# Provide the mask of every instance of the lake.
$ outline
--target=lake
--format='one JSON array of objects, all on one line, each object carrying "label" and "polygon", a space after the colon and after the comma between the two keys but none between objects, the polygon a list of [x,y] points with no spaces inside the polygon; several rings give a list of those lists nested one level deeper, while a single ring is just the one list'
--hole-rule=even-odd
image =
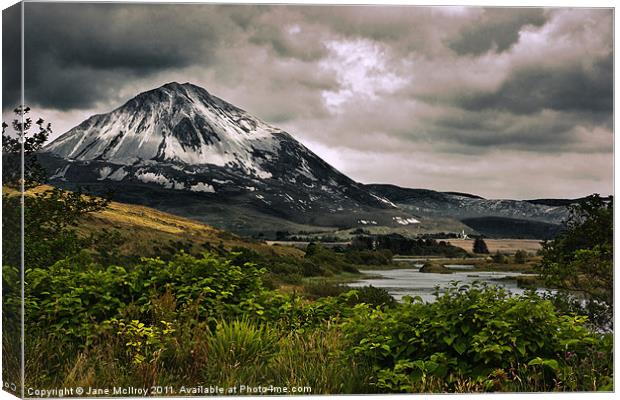
[{"label": "lake", "polygon": [[500,280],[503,278],[524,275],[518,272],[470,271],[471,266],[454,264],[445,266],[453,270],[452,274],[425,273],[418,271],[423,264],[414,264],[412,268],[385,270],[366,270],[362,272],[375,276],[347,284],[352,287],[372,286],[385,289],[397,300],[401,301],[403,296],[419,296],[426,302],[431,302],[435,300],[434,292],[436,285],[442,289],[448,287],[454,281],[458,281],[464,284],[469,284],[477,280],[482,281],[505,288],[514,294],[523,294],[526,289],[519,288],[515,280]]}]

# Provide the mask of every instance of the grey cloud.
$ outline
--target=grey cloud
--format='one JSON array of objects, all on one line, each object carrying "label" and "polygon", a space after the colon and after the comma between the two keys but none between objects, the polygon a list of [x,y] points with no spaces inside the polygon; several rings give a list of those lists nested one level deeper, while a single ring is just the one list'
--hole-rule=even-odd
[{"label": "grey cloud", "polygon": [[469,110],[493,109],[508,111],[518,114],[532,114],[544,109],[564,111],[582,111],[611,113],[613,108],[613,55],[609,54],[606,58],[595,60],[590,66],[584,63],[564,65],[555,67],[532,66],[514,71],[497,90],[489,93],[474,93],[455,99],[456,103]]},{"label": "grey cloud", "polygon": [[519,31],[525,26],[542,26],[546,21],[543,9],[537,8],[495,8],[493,9],[485,9],[480,18],[474,20],[459,32],[458,36],[448,41],[448,46],[460,55],[479,55],[495,48],[498,52],[502,52],[508,49],[519,40]]},{"label": "grey cloud", "polygon": [[[456,115],[449,113],[431,121],[426,121],[428,128],[433,131],[433,135],[439,147],[446,151],[468,153],[477,153],[494,150],[499,148],[551,154],[565,152],[590,153],[611,152],[612,131],[605,126],[611,122],[611,116],[605,123],[601,123],[600,117],[585,113],[578,114],[555,112],[545,112],[534,115],[527,115],[517,116],[507,113],[485,112],[466,112]],[[576,127],[581,127],[587,131],[592,131],[598,128],[602,129],[605,135],[602,139],[586,142],[578,134]]]},{"label": "grey cloud", "polygon": [[3,59],[2,74],[3,110],[8,109],[12,109],[20,102],[21,80],[21,4],[19,3],[3,11],[2,17],[3,21],[2,54]]},{"label": "grey cloud", "polygon": [[[243,29],[226,12],[227,7],[207,7],[196,5],[185,5],[180,13],[178,5],[128,4],[25,3],[25,57],[26,93],[34,106],[66,108],[90,108],[98,101],[108,100],[109,95],[120,89],[131,79],[151,76],[159,72],[181,68],[198,63],[207,66],[214,62],[215,56],[214,52],[226,37]],[[15,103],[18,88],[13,82],[7,87],[8,103]]]}]

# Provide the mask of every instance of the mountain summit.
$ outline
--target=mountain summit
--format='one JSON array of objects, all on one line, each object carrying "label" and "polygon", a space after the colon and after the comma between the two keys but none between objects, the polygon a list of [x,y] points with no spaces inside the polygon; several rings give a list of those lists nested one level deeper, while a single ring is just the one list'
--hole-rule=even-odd
[{"label": "mountain summit", "polygon": [[239,232],[279,228],[302,229],[319,226],[330,227],[352,227],[364,224],[400,227],[419,224],[414,215],[402,211],[390,201],[339,172],[285,132],[268,124],[193,84],[172,82],[155,89],[141,93],[110,113],[94,115],[56,139],[46,147],[42,159],[51,174],[51,181],[64,187],[87,186],[96,192],[113,189],[118,200],[149,205],[204,221],[219,227]]},{"label": "mountain summit", "polygon": [[238,168],[251,175],[262,178],[271,176],[260,167],[266,161],[261,155],[276,152],[281,138],[286,135],[280,130],[272,127],[234,106],[210,94],[204,89],[189,83],[181,84],[173,82],[156,89],[141,93],[120,107],[107,114],[94,115],[56,140],[47,147],[48,151],[61,157],[74,160],[102,160],[121,165],[133,165],[148,161],[183,163],[196,166],[203,165],[227,166]]}]

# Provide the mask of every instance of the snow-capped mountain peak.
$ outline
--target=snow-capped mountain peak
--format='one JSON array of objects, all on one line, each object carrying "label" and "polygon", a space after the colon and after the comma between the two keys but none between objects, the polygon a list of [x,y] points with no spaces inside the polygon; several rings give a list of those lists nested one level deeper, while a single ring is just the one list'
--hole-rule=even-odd
[{"label": "snow-capped mountain peak", "polygon": [[48,152],[67,159],[83,161],[92,160],[103,160],[122,165],[133,165],[147,161],[167,162],[194,165],[208,165],[236,167],[260,178],[266,178],[269,174],[261,168],[262,161],[255,156],[256,150],[273,153],[278,149],[280,139],[272,134],[281,132],[242,110],[210,94],[204,89],[189,83],[182,84],[172,82],[155,89],[141,93],[110,113],[94,115],[53,142],[46,148]]}]

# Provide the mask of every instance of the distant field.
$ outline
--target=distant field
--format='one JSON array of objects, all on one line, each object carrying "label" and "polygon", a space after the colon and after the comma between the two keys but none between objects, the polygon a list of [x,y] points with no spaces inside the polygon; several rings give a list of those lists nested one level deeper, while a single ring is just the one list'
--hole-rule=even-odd
[{"label": "distant field", "polygon": [[[491,254],[497,251],[508,253],[513,253],[519,250],[523,250],[527,252],[537,252],[541,247],[541,240],[523,239],[484,239]],[[456,239],[454,240],[449,240],[449,243],[455,246],[460,247],[470,252],[472,251],[474,240],[462,240]]]}]

